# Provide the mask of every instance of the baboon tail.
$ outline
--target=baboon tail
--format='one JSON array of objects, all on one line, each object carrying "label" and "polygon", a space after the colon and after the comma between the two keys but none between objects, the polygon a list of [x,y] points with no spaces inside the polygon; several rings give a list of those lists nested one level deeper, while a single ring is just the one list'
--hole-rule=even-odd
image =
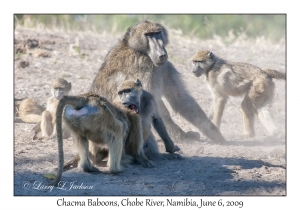
[{"label": "baboon tail", "polygon": [[286,73],[281,72],[276,70],[273,70],[268,68],[265,68],[261,70],[264,71],[268,76],[272,78],[286,80]]},{"label": "baboon tail", "polygon": [[56,178],[54,181],[53,185],[56,186],[57,186],[60,181],[62,175],[64,164],[63,142],[62,122],[62,118],[63,110],[66,104],[69,104],[75,107],[79,107],[84,106],[87,102],[86,98],[82,97],[70,96],[64,96],[59,102],[56,112],[56,127],[58,142],[58,155],[59,153],[58,160],[59,161],[58,168]]},{"label": "baboon tail", "polygon": [[62,132],[62,115],[64,107],[66,104],[65,100],[63,100],[64,98],[60,100],[56,111],[56,129],[58,141],[58,165],[57,174],[53,184],[54,186],[58,186],[58,184],[60,181],[62,174],[64,161],[63,146],[63,142],[62,137],[63,139]]},{"label": "baboon tail", "polygon": [[265,128],[269,131],[270,135],[274,135],[272,134],[276,133],[276,127],[271,116],[269,111],[268,110],[269,105],[268,107],[268,105],[260,109],[258,109],[258,115],[259,119]]}]

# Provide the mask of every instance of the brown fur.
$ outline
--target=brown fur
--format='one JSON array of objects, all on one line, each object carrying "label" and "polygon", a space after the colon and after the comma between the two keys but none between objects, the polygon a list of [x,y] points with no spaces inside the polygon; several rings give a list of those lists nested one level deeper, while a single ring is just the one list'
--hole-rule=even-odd
[{"label": "brown fur", "polygon": [[[32,129],[33,134],[34,132],[34,137],[32,138],[37,138],[37,134],[41,131],[42,137],[40,138],[44,138],[54,136],[56,133],[55,125],[56,119],[56,111],[59,101],[59,99],[68,94],[71,89],[71,83],[69,83],[65,80],[61,78],[58,78],[52,82],[51,88],[51,92],[52,96],[48,98],[47,102],[47,106],[46,109],[41,115],[37,125]],[[64,133],[66,138],[70,135],[68,130],[64,128]]]},{"label": "brown fur", "polygon": [[[108,161],[109,165],[109,170],[114,173],[119,172],[122,170],[120,163],[123,152],[124,142],[128,135],[129,129],[128,125],[129,123],[124,112],[113,105],[104,98],[92,93],[88,93],[80,96],[66,96],[61,99],[57,108],[56,117],[56,125],[58,138],[59,152],[59,165],[56,179],[54,185],[58,184],[60,180],[64,163],[63,153],[62,132],[62,117],[74,135],[75,142],[79,153],[79,166],[85,171],[98,171],[98,169],[92,166],[89,157],[89,141],[103,146],[108,146],[110,152]],[[70,105],[74,108],[69,108],[74,112],[79,111],[89,106],[97,109],[97,112],[88,113],[75,117],[63,111],[66,105]]]},{"label": "brown fur", "polygon": [[224,138],[214,124],[208,118],[196,101],[190,96],[183,83],[178,72],[172,64],[167,59],[168,57],[165,48],[168,42],[168,37],[166,29],[160,24],[150,21],[143,21],[128,29],[123,38],[107,55],[92,85],[91,90],[111,100],[115,98],[117,94],[113,94],[117,88],[124,80],[135,78],[141,78],[144,89],[153,95],[158,106],[163,119],[172,138],[180,141],[184,139],[194,138],[199,138],[199,133],[185,132],[171,119],[169,112],[162,99],[163,95],[167,99],[173,110],[177,112],[194,125],[208,137],[214,141],[220,143],[225,142]]},{"label": "brown fur", "polygon": [[[125,90],[132,90],[128,94],[133,98],[134,94],[138,95],[139,100],[137,103],[139,107],[139,112],[136,114],[128,107],[123,103],[129,101],[124,101],[124,99],[119,96],[114,100],[114,103],[126,110],[127,115],[131,124],[141,123],[142,130],[138,131],[137,129],[134,133],[140,132],[142,137],[143,141],[137,143],[138,138],[129,138],[126,142],[125,150],[127,154],[132,155],[136,151],[140,151],[144,145],[149,146],[149,150],[151,150],[147,152],[147,158],[156,160],[160,159],[169,158],[181,158],[178,154],[174,154],[166,156],[160,154],[157,148],[157,144],[155,140],[151,131],[151,124],[153,126],[164,142],[165,146],[167,152],[172,153],[180,149],[176,146],[175,146],[168,134],[165,127],[160,115],[159,116],[157,105],[152,95],[148,92],[142,89],[142,83],[138,80],[125,80],[118,88],[118,93]],[[139,129],[141,127],[135,127]],[[138,122],[138,117],[140,119]]]},{"label": "brown fur", "polygon": [[19,116],[23,122],[30,123],[36,123],[41,121],[41,116],[42,112],[46,109],[42,106],[41,106],[35,101],[31,98],[27,98],[23,100],[22,100],[19,105],[19,110],[18,112]]},{"label": "brown fur", "polygon": [[[179,148],[173,143],[166,130],[162,120],[157,110],[157,106],[155,101],[151,94],[143,90],[141,83],[133,80],[126,80],[118,87],[117,94],[125,90],[131,90],[127,94],[131,96],[128,100],[124,101],[121,96],[117,96],[113,102],[114,105],[125,113],[129,123],[129,132],[125,142],[125,153],[128,155],[133,156],[135,161],[145,167],[151,167],[153,164],[146,158],[153,159],[151,160],[182,158],[179,154],[173,154],[174,152],[179,151]],[[151,132],[151,124],[152,124],[164,142],[167,152],[172,154],[160,154],[158,150],[157,144]],[[103,154],[102,148],[97,147],[97,143],[90,142],[90,152],[94,155],[90,155],[91,159],[95,160],[101,160],[107,156]],[[64,168],[77,165],[80,158],[76,156],[72,160],[65,163]],[[129,108],[130,104],[136,104],[140,112],[136,113]],[[128,160],[124,160],[122,157],[122,161],[126,162]],[[146,148],[144,153],[143,147]],[[126,105],[123,104],[126,103],[131,103]],[[107,153],[105,149],[103,153]],[[146,151],[147,157],[144,155]]]},{"label": "brown fur", "polygon": [[245,94],[244,100],[243,100],[241,105],[243,113],[244,127],[247,136],[255,136],[254,125],[254,116],[257,115],[263,124],[271,134],[275,134],[276,128],[268,111],[267,108],[271,103],[274,93],[274,89],[275,85],[271,78],[280,79],[286,79],[286,74],[275,70],[267,69],[262,69],[256,66],[246,63],[232,62],[224,60],[220,58],[208,51],[202,50],[204,51],[199,51],[192,57],[193,67],[193,72],[197,77],[204,74],[213,96],[213,103],[210,110],[210,115],[213,119],[214,124],[220,129],[221,120],[225,105],[229,96],[239,96]]}]

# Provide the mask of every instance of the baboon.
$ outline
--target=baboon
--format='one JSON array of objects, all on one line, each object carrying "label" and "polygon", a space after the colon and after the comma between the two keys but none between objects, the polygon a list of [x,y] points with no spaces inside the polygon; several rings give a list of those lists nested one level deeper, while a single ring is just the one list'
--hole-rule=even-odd
[{"label": "baboon", "polygon": [[34,99],[30,98],[25,98],[20,101],[16,101],[19,99],[15,99],[15,102],[16,111],[23,122],[30,123],[36,123],[41,121],[41,114],[45,111],[45,107],[42,106],[37,103]]},{"label": "baboon", "polygon": [[[109,171],[113,173],[121,172],[122,168],[120,162],[123,154],[125,141],[131,130],[134,132],[137,131],[137,137],[131,134],[130,134],[132,138],[141,138],[141,123],[134,123],[130,125],[126,114],[123,110],[119,109],[103,97],[93,93],[89,93],[79,96],[64,96],[59,102],[56,114],[56,125],[58,141],[59,157],[59,165],[56,179],[53,185],[57,185],[61,177],[64,164],[62,134],[62,117],[67,125],[74,135],[75,144],[79,153],[76,160],[79,160],[79,165],[84,171],[88,172],[99,171],[98,169],[92,166],[89,156],[89,144],[92,142],[97,144],[101,147],[108,147],[109,152],[108,159]],[[133,126],[139,126],[136,130]],[[148,161],[146,157],[144,158]]]},{"label": "baboon", "polygon": [[[159,114],[157,105],[152,95],[148,92],[142,89],[142,85],[139,79],[134,80],[126,80],[119,86],[117,91],[118,95],[114,101],[114,103],[118,104],[124,107],[127,111],[129,119],[133,116],[138,115],[141,119],[142,129],[141,133],[143,137],[144,141],[144,149],[147,157],[153,160],[164,159],[164,155],[159,153],[157,144],[151,131],[151,124],[153,126],[163,141],[167,152],[168,152],[176,158],[182,157],[179,154],[171,154],[180,150],[174,143],[169,136],[166,130],[163,120]],[[138,149],[132,149],[132,147],[139,143],[133,138],[129,138],[126,142],[125,149],[126,153],[130,155]],[[169,154],[165,157],[168,158]]]},{"label": "baboon", "polygon": [[[55,125],[56,117],[56,109],[60,99],[64,96],[69,94],[69,92],[71,89],[71,83],[70,83],[65,80],[61,78],[56,78],[58,79],[54,80],[51,86],[51,92],[52,96],[48,98],[46,110],[42,112],[41,116],[39,121],[35,121],[39,123],[31,130],[34,134],[34,138],[37,138],[37,135],[40,131],[42,134],[42,138],[54,136],[56,133]],[[65,137],[68,137],[68,131],[69,130],[65,129],[64,130]]]},{"label": "baboon", "polygon": [[[142,85],[139,79],[134,80],[126,80],[119,86],[117,91],[118,95],[114,100],[113,103],[118,108],[124,111],[128,119],[130,130],[125,142],[125,153],[134,157],[134,161],[145,167],[149,167],[153,166],[151,162],[147,161],[147,158],[151,160],[157,160],[175,158],[183,158],[178,154],[173,154],[175,152],[180,150],[172,141],[167,132],[164,124],[158,112],[157,105],[152,95],[148,92],[142,89]],[[104,159],[107,155],[107,149],[102,150],[98,148],[96,143],[90,142],[90,150],[93,155],[89,156],[95,161]],[[151,124],[153,126],[162,139],[165,145],[166,151],[172,154],[161,154],[160,155],[157,144],[151,131]],[[64,164],[64,168],[70,167],[71,165],[76,166],[79,160],[79,156],[78,155],[70,161]]]},{"label": "baboon", "polygon": [[195,132],[184,132],[171,118],[168,110],[162,99],[163,95],[167,99],[173,110],[181,115],[195,126],[208,137],[216,143],[224,143],[226,141],[218,129],[208,118],[201,108],[188,92],[185,87],[182,81],[179,73],[173,65],[168,60],[168,55],[165,47],[168,43],[168,37],[167,30],[161,24],[146,20],[128,29],[124,36],[116,46],[112,48],[105,58],[96,77],[93,82],[90,90],[105,97],[109,100],[113,100],[117,94],[112,94],[121,83],[131,77],[140,78],[145,89],[151,93],[159,107],[159,111],[163,119],[172,138],[176,140],[190,139],[191,138],[196,139],[200,135]]},{"label": "baboon", "polygon": [[270,114],[267,108],[271,103],[274,93],[275,85],[271,78],[286,80],[286,74],[275,70],[267,69],[262,69],[256,66],[247,63],[233,62],[227,61],[215,55],[209,51],[202,50],[197,52],[192,58],[193,68],[193,72],[197,78],[203,74],[204,74],[213,97],[213,103],[209,112],[209,117],[211,117],[214,124],[220,129],[221,121],[224,108],[229,96],[239,96],[245,94],[245,96],[242,102],[241,106],[243,113],[244,126],[246,135],[250,137],[255,136],[254,125],[254,118],[256,114],[272,136],[275,133],[276,129]]}]

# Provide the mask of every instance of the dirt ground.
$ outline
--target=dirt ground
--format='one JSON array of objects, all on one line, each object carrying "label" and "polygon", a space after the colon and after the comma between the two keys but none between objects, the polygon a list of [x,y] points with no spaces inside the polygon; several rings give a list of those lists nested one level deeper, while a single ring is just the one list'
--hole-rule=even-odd
[{"label": "dirt ground", "polygon": [[[286,195],[286,85],[285,81],[274,80],[276,88],[273,104],[270,108],[279,133],[276,137],[268,137],[268,133],[257,119],[255,125],[256,137],[245,139],[240,105],[242,98],[230,98],[226,106],[222,121],[221,132],[231,144],[224,146],[215,144],[203,135],[196,141],[189,143],[175,142],[181,149],[178,153],[183,156],[184,160],[155,161],[155,168],[144,168],[138,165],[131,165],[118,175],[103,173],[92,174],[83,172],[76,168],[64,172],[62,177],[63,185],[59,188],[52,188],[47,185],[52,181],[43,176],[47,174],[55,174],[54,170],[57,166],[57,143],[56,139],[40,140],[33,140],[30,131],[35,124],[14,123],[14,195],[40,195],[44,196],[63,195],[124,195],[128,196],[153,195],[175,196],[212,195]],[[50,85],[55,78],[62,77],[72,83],[72,95],[87,92],[105,56],[111,47],[115,45],[122,34],[118,34],[86,32],[67,32],[15,27],[15,46],[29,39],[37,39],[40,46],[15,55],[14,88],[14,98],[33,97],[40,105],[45,105],[47,99],[50,95]],[[191,94],[207,114],[212,98],[203,77],[197,78],[192,74],[190,58],[198,49],[207,49],[227,60],[248,62],[261,67],[268,67],[285,72],[285,42],[272,43],[262,37],[252,41],[245,37],[241,36],[235,41],[222,41],[217,36],[210,40],[182,37],[174,30],[169,29],[170,43],[167,47],[169,59],[181,74],[183,80]],[[65,160],[71,159],[76,152],[71,138],[64,140],[64,148]],[[198,130],[179,116],[172,112],[172,116],[185,131]],[[28,61],[29,65],[24,68],[20,67],[20,61]],[[163,142],[158,139],[160,150],[164,152]],[[107,172],[107,166],[98,166],[101,171]]]}]

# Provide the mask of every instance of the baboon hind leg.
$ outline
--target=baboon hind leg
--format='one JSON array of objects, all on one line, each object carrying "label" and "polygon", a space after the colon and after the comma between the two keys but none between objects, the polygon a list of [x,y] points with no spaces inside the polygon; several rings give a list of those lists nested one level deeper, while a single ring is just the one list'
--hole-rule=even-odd
[{"label": "baboon hind leg", "polygon": [[89,158],[89,143],[88,139],[84,138],[85,137],[75,136],[77,137],[73,137],[75,142],[75,144],[78,150],[79,156],[79,160],[78,167],[82,168],[84,172],[97,172],[99,171],[97,168],[93,167]]},{"label": "baboon hind leg", "polygon": [[243,119],[245,132],[246,136],[251,137],[255,136],[254,126],[254,122],[256,111],[251,101],[251,100],[247,94],[242,102],[241,106],[243,114]]},{"label": "baboon hind leg", "polygon": [[118,139],[117,137],[113,137],[113,138],[109,140],[108,145],[109,149],[108,160],[109,171],[113,173],[117,173],[122,171],[123,169],[121,166],[121,161],[123,149],[123,142],[122,138]]},{"label": "baboon hind leg", "polygon": [[53,132],[52,116],[51,116],[50,112],[46,110],[42,113],[41,124],[40,122],[42,137],[50,137]]}]

